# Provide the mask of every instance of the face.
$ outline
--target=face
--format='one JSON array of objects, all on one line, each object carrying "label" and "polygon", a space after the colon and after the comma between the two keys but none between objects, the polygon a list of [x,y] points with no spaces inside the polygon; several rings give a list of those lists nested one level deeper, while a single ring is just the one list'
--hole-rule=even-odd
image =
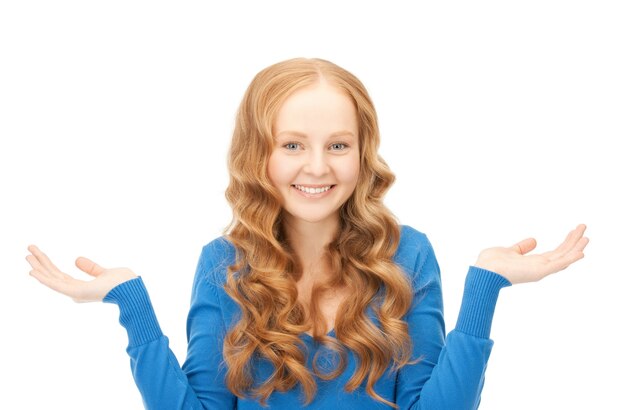
[{"label": "face", "polygon": [[268,172],[271,182],[279,191],[282,197],[282,204],[291,222],[307,222],[312,223],[338,221],[340,207],[346,202],[355,189],[359,173],[358,123],[356,109],[351,99],[339,89],[324,82],[298,90],[288,97],[279,110],[273,128],[275,143],[268,165]]}]

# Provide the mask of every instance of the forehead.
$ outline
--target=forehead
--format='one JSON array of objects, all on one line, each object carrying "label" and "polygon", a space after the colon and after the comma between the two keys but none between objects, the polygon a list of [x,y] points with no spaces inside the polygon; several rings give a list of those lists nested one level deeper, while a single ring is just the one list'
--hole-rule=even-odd
[{"label": "forehead", "polygon": [[352,98],[344,91],[326,82],[321,82],[298,90],[285,99],[278,111],[274,123],[274,135],[287,130],[295,131],[305,134],[325,134],[329,135],[341,131],[349,131],[357,135],[358,127],[357,112]]}]

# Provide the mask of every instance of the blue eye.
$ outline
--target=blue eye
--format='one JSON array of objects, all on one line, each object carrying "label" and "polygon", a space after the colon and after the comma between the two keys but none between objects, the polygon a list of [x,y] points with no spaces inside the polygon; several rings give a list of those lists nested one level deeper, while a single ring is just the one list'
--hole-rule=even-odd
[{"label": "blue eye", "polygon": [[282,146],[289,150],[293,150],[297,149],[297,148],[299,144],[295,142],[291,142],[284,145]]},{"label": "blue eye", "polygon": [[343,147],[341,148],[337,148],[339,149],[343,149],[347,147],[347,144],[343,143],[333,143],[335,144],[331,144],[331,147],[335,148],[336,147]]}]

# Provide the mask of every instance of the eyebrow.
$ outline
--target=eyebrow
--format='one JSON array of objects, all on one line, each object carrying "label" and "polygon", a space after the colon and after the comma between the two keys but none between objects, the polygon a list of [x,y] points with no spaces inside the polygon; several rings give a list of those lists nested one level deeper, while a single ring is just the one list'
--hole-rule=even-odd
[{"label": "eyebrow", "polygon": [[[289,134],[295,136],[301,137],[305,139],[309,137],[305,134],[297,131],[293,131],[287,130],[286,131],[282,131],[275,136],[278,137],[284,134]],[[343,131],[338,131],[333,133],[328,137],[333,138],[340,136],[351,135],[349,136],[355,137],[355,136],[351,131],[345,130],[341,130]]]}]

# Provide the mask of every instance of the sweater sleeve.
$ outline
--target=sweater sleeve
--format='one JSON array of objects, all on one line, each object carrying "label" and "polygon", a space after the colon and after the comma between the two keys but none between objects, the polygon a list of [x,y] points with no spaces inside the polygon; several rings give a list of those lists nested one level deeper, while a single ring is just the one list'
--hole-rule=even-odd
[{"label": "sweater sleeve", "polygon": [[398,373],[396,387],[396,402],[401,409],[426,409],[430,410],[445,409],[476,409],[479,404],[487,363],[493,344],[489,337],[495,307],[499,292],[502,287],[511,285],[509,281],[496,273],[475,267],[470,267],[466,279],[464,293],[456,327],[445,337],[440,271],[432,246],[422,233],[418,245],[419,251],[414,272],[414,297],[412,306],[406,317],[413,344],[413,358],[421,358],[417,364],[404,366]]},{"label": "sweater sleeve", "polygon": [[214,241],[204,247],[197,266],[192,290],[191,305],[187,321],[187,357],[182,367],[169,347],[169,340],[161,331],[148,294],[141,277],[122,283],[111,290],[102,302],[118,304],[120,311],[120,322],[127,332],[129,341],[126,351],[130,357],[132,374],[147,409],[233,409],[236,405],[236,397],[229,392],[224,383],[225,369],[221,362],[224,327],[220,306],[214,289],[210,279],[215,265],[216,254],[213,249]]}]

